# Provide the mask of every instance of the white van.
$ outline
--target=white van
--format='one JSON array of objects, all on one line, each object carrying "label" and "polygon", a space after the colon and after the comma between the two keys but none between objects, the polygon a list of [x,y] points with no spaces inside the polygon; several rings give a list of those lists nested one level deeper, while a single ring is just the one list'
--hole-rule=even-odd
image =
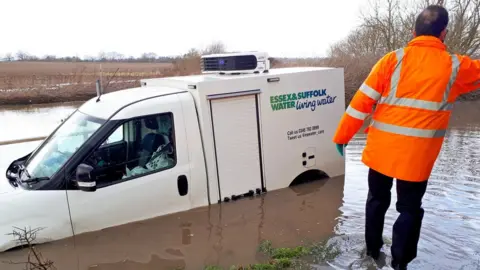
[{"label": "white van", "polygon": [[86,102],[73,113],[32,153],[13,162],[7,170],[7,180],[0,181],[0,252],[19,245],[10,234],[14,228],[43,228],[37,235],[37,243],[52,241],[83,233],[218,203],[223,203],[287,187],[324,176],[332,177],[344,174],[345,164],[331,140],[345,108],[343,72],[341,68],[298,67],[272,69],[261,72],[216,73],[142,80],[141,87],[101,95]]}]

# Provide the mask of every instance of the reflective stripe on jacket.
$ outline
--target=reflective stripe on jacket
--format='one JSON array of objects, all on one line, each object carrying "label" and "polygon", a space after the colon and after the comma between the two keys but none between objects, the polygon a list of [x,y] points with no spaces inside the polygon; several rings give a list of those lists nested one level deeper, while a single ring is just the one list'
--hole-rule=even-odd
[{"label": "reflective stripe on jacket", "polygon": [[333,139],[334,143],[343,144],[348,143],[361,127],[366,117],[372,113],[373,104],[377,104],[368,131],[366,146],[363,152],[362,161],[369,167],[394,178],[410,181],[424,181],[428,179],[441,148],[448,125],[453,104],[459,95],[480,89],[480,60],[473,60],[466,56],[457,55],[448,53],[445,46],[438,38],[422,36],[413,39],[406,47],[389,53],[377,62],[369,75],[354,96],[342,118]]}]

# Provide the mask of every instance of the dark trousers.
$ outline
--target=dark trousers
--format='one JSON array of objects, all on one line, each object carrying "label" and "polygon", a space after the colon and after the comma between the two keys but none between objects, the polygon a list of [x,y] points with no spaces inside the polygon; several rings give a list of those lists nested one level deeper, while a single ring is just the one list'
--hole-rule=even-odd
[{"label": "dark trousers", "polygon": [[[397,197],[396,209],[400,214],[393,226],[393,235],[391,251],[392,255],[392,264],[394,267],[397,265],[406,267],[417,255],[417,249],[424,212],[422,206],[422,199],[425,193],[427,185],[427,181],[421,182],[410,182],[397,179],[396,185]],[[383,231],[385,214],[391,203],[391,190],[393,182],[393,178],[384,175],[370,168],[368,178],[369,191],[366,206],[366,228],[365,232],[367,251],[373,257],[378,256],[380,250],[383,245]]]}]

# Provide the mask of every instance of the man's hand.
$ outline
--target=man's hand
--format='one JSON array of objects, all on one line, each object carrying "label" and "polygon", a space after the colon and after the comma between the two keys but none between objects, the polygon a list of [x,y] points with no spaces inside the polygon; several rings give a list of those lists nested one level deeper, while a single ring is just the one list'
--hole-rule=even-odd
[{"label": "man's hand", "polygon": [[336,144],[337,151],[338,151],[341,156],[344,156],[344,151],[345,147],[349,144]]}]

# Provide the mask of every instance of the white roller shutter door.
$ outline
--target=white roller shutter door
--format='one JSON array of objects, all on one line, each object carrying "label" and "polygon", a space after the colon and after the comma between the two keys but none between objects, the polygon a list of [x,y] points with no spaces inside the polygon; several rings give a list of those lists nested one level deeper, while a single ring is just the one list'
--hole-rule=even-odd
[{"label": "white roller shutter door", "polygon": [[261,167],[259,152],[259,144],[257,118],[257,112],[255,95],[242,96],[211,100],[213,127],[216,152],[221,199],[235,195],[240,195],[262,187]]}]

